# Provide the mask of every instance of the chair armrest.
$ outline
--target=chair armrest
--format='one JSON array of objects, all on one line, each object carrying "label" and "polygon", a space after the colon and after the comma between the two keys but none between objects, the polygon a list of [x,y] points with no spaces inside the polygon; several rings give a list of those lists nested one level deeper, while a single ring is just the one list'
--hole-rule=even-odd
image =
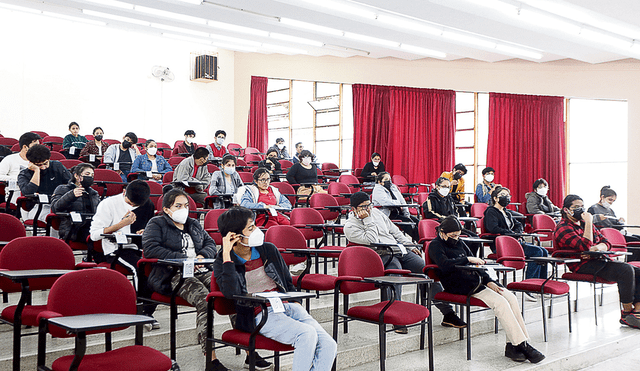
[{"label": "chair armrest", "polygon": [[59,317],[63,317],[63,315],[59,313],[52,311],[43,311],[39,313],[37,317],[37,321],[39,324],[41,320],[44,319],[55,318]]},{"label": "chair armrest", "polygon": [[504,261],[510,261],[521,262],[525,262],[526,260],[525,258],[517,257],[500,257],[496,260],[498,264]]},{"label": "chair armrest", "polygon": [[385,269],[385,275],[396,274],[407,275],[413,273],[409,270],[405,269]]},{"label": "chair armrest", "polygon": [[224,294],[221,293],[223,292],[217,291],[212,291],[207,295],[206,300],[209,301],[209,299],[214,298],[225,298]]},{"label": "chair armrest", "polygon": [[336,283],[340,283],[344,281],[360,281],[364,278],[363,277],[357,276],[338,276],[336,282]]}]

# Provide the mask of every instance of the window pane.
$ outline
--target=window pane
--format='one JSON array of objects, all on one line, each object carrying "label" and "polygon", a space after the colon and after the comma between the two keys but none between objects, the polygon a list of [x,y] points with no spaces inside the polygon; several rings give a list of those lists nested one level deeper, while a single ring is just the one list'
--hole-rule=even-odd
[{"label": "window pane", "polygon": [[276,117],[272,119],[270,118],[268,122],[268,126],[269,130],[273,129],[282,128],[288,128],[289,124],[289,121],[287,117]]},{"label": "window pane", "polygon": [[289,102],[289,90],[287,89],[288,90],[279,91],[268,93],[267,94],[267,105],[276,103]]},{"label": "window pane", "polygon": [[290,105],[286,104],[279,104],[277,105],[267,106],[267,115],[268,117],[275,116],[283,116],[288,117],[289,111],[288,106]]},{"label": "window pane", "polygon": [[[474,132],[472,131],[457,131],[455,134],[455,146],[458,147],[473,147],[474,145]],[[473,164],[473,158],[472,160],[471,164],[472,162]]]},{"label": "window pane", "polygon": [[[343,86],[342,103],[341,101],[343,114],[342,119],[342,135],[343,139],[353,139],[353,106],[352,85],[344,84]],[[349,168],[351,163],[349,159]]]},{"label": "window pane", "polygon": [[339,85],[341,84],[335,83],[322,83],[318,82],[317,84],[317,88],[316,97],[318,98],[335,95],[339,95]]},{"label": "window pane", "polygon": [[[605,185],[610,185],[613,190],[617,192],[617,198],[613,206],[614,211],[618,217],[627,217],[627,163],[592,163],[590,164],[571,164],[569,171],[569,193],[578,195],[582,197],[587,208],[599,201],[600,188]],[[563,200],[552,200],[555,205],[560,205]]]},{"label": "window pane", "polygon": [[352,164],[353,146],[353,140],[344,140],[343,139],[342,144],[341,163],[337,165],[341,168],[347,168],[345,169],[351,168]]},{"label": "window pane", "polygon": [[335,111],[333,112],[316,113],[316,126],[337,125],[339,124],[339,111]]},{"label": "window pane", "polygon": [[460,113],[456,114],[456,128],[457,130],[464,129],[473,129],[474,125],[474,113],[472,112],[469,112],[465,113]]},{"label": "window pane", "polygon": [[290,80],[282,79],[270,79],[269,78],[268,83],[267,91],[270,92],[275,90],[288,89]]},{"label": "window pane", "polygon": [[332,126],[330,127],[326,127],[316,128],[316,141],[330,140],[335,139],[335,140],[339,139],[339,126]]},{"label": "window pane", "polygon": [[[478,140],[476,144],[478,148],[478,164],[486,164],[487,158],[488,134],[488,127],[489,105],[489,94],[485,93],[478,93],[478,124],[477,128],[478,134]],[[490,166],[492,164],[487,164]]]},{"label": "window pane", "polygon": [[457,149],[459,150],[455,150],[455,162],[458,163],[469,164],[473,164],[474,160],[474,150],[472,149]]},{"label": "window pane", "polygon": [[269,146],[273,145],[274,144],[276,139],[279,138],[284,138],[285,142],[285,144],[289,149],[289,130],[287,129],[279,129],[277,130],[269,130],[268,135],[268,142]]},{"label": "window pane", "polygon": [[[302,142],[305,150],[306,149],[313,152],[313,129],[299,129],[295,130],[292,130],[292,144],[291,148],[294,148],[295,143]],[[290,156],[294,154],[290,152]],[[295,151],[295,149],[292,150]]]},{"label": "window pane", "polygon": [[299,81],[293,81],[291,108],[291,118],[292,128],[313,128],[313,117],[314,111],[307,103],[308,101],[313,100],[313,82]]},{"label": "window pane", "polygon": [[316,161],[320,163],[326,162],[339,163],[339,141],[335,141],[321,142],[316,142]]},{"label": "window pane", "polygon": [[474,111],[474,93],[460,92],[456,92],[456,112],[469,111]]}]

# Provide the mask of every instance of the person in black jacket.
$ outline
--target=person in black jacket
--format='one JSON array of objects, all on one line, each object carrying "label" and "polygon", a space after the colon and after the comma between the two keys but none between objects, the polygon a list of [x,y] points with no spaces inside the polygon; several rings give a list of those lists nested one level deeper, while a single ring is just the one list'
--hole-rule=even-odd
[{"label": "person in black jacket", "polygon": [[[492,205],[488,207],[485,211],[483,220],[485,232],[498,235],[510,235],[524,232],[523,226],[518,220],[513,217],[513,212],[505,207],[511,202],[511,198],[509,189],[498,186],[492,193]],[[549,255],[545,248],[528,243],[520,239],[520,243],[524,251],[525,257],[545,257]],[[546,265],[542,265],[533,263],[535,264],[527,264],[527,268],[525,276],[527,279],[532,278],[547,278],[547,269]],[[491,247],[492,251],[495,252],[495,243]]]},{"label": "person in black jacket", "polygon": [[377,175],[385,171],[385,167],[381,160],[381,155],[375,151],[371,156],[371,162],[369,162],[364,166],[362,171],[360,175],[364,180],[366,182],[374,182]]},{"label": "person in black jacket", "polygon": [[91,188],[94,178],[94,169],[92,165],[87,163],[82,163],[72,168],[71,170],[73,177],[69,183],[57,186],[51,199],[51,204],[52,212],[57,213],[64,213],[75,212],[88,215],[81,215],[82,223],[73,223],[70,216],[65,216],[61,218],[59,230],[59,236],[66,241],[85,242],[90,233],[90,219],[87,218],[95,213],[100,199],[99,194],[95,190]]},{"label": "person in black jacket", "polygon": [[259,162],[257,167],[262,167],[267,169],[270,174],[279,174],[282,170],[280,162],[278,160],[278,151],[271,148],[267,150],[265,160]]},{"label": "person in black jacket", "polygon": [[506,333],[506,342],[505,355],[515,361],[521,362],[528,360],[533,363],[538,363],[546,357],[527,343],[529,336],[515,295],[503,287],[484,271],[476,273],[458,268],[459,266],[474,265],[485,265],[484,260],[473,256],[464,242],[459,239],[463,228],[456,216],[449,216],[443,220],[439,228],[438,235],[428,246],[428,255],[432,262],[438,266],[437,273],[446,292],[462,295],[470,295],[481,300],[493,309]]},{"label": "person in black jacket", "polygon": [[[253,212],[243,207],[232,207],[218,218],[218,226],[223,238],[223,245],[214,264],[214,274],[220,290],[227,298],[232,299],[234,295],[270,291],[284,292],[289,291],[296,291],[291,279],[288,268],[274,244],[264,242],[264,234],[255,225]],[[298,302],[284,302],[284,312],[275,313],[269,306],[267,321],[259,332],[266,337],[282,343],[289,344],[294,347],[292,370],[331,370],[337,351],[337,343],[306,311]],[[255,314],[255,308],[236,301],[237,316],[236,327],[244,331],[253,331],[262,318],[262,313]]]}]

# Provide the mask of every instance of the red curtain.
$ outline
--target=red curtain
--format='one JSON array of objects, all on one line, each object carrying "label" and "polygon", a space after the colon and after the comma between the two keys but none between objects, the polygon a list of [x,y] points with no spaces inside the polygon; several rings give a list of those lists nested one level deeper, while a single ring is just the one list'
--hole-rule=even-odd
[{"label": "red curtain", "polygon": [[451,90],[444,90],[353,84],[354,131],[353,168],[360,168],[370,161],[370,157],[373,152],[380,152],[386,171],[393,175],[403,175],[410,182],[434,183],[442,171],[450,170],[454,165],[455,109],[455,92]]},{"label": "red curtain", "polygon": [[260,152],[265,152],[268,147],[268,132],[267,109],[267,90],[268,78],[263,77],[251,76],[251,89],[250,106],[247,133],[247,146],[257,148]]},{"label": "red curtain", "polygon": [[564,114],[564,98],[553,96],[538,96],[490,93],[487,165],[493,167],[496,171],[495,181],[511,190],[512,202],[526,203],[525,193],[532,191],[533,182],[539,178],[544,178],[549,184],[549,197],[555,205],[561,205],[565,194],[566,166],[566,156]]}]

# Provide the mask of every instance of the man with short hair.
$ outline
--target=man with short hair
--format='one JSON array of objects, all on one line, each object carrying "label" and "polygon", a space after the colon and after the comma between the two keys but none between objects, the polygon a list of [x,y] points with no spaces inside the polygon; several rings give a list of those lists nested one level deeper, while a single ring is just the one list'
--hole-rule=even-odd
[{"label": "man with short hair", "polygon": [[[467,169],[464,164],[458,162],[453,168],[451,172],[443,172],[439,177],[444,177],[450,180],[451,184],[451,193],[460,193],[465,192],[465,184],[463,176],[467,174]],[[458,201],[463,204],[465,203],[464,194],[453,194],[454,198]]]},{"label": "man with short hair", "polygon": [[209,160],[212,160],[216,158],[220,159],[228,152],[226,148],[223,144],[226,139],[226,132],[223,130],[217,130],[215,133],[215,140],[212,146],[208,144],[204,147],[210,152],[209,156]]},{"label": "man with short hair", "polygon": [[[208,170],[206,165],[209,154],[208,149],[200,147],[202,148],[197,148],[193,155],[181,161],[174,171],[173,178],[174,186],[184,188],[186,192],[190,194],[194,201],[204,205],[204,200],[207,194],[204,192],[204,188],[210,183],[211,175]],[[200,182],[203,184],[199,184],[194,187],[182,182]]]},{"label": "man with short hair", "polygon": [[485,167],[482,171],[483,181],[477,185],[475,192],[476,198],[476,202],[489,204],[491,200],[491,194],[497,186],[502,186],[499,184],[494,183],[495,172],[494,168],[490,167]]},{"label": "man with short hair", "polygon": [[277,138],[276,140],[276,144],[269,148],[270,149],[276,150],[277,154],[278,154],[277,158],[280,159],[287,159],[287,160],[291,157],[288,153],[285,144],[284,138]]},{"label": "man with short hair", "polygon": [[123,138],[123,141],[119,144],[110,145],[105,152],[103,162],[107,164],[113,164],[114,169],[122,178],[122,182],[127,182],[127,175],[130,173],[133,162],[136,157],[140,155],[140,152],[136,145],[138,138],[134,132],[127,132]]},{"label": "man with short hair", "polygon": [[37,134],[28,131],[20,136],[19,140],[20,152],[6,156],[0,163],[0,181],[5,181],[12,184],[7,184],[6,191],[14,191],[12,195],[4,201],[15,204],[16,199],[21,196],[17,183],[18,175],[22,169],[26,169],[29,165],[29,161],[26,156],[28,149],[37,144],[40,144],[41,137]]},{"label": "man with short hair", "polygon": [[[411,240],[399,230],[383,212],[376,208],[372,208],[372,204],[367,193],[359,191],[351,196],[350,203],[352,210],[344,226],[344,233],[348,240],[353,243],[369,246],[373,243],[394,245],[393,254],[389,253],[388,249],[383,248],[377,249],[372,247],[380,256],[387,269],[407,269],[414,273],[422,273],[425,265],[420,252],[417,248],[406,248],[406,252],[402,251],[398,245],[412,244]],[[467,326],[455,313],[451,305],[444,303],[435,303],[436,306],[444,316],[442,326],[461,328]],[[431,286],[431,296],[443,290],[442,285],[434,282]],[[408,331],[406,326],[394,326],[395,332],[406,334]],[[397,285],[395,289],[396,298],[401,299],[401,286]],[[382,291],[383,297],[388,297],[388,293]]]},{"label": "man with short hair", "polygon": [[300,153],[304,150],[304,146],[302,142],[298,142],[295,144],[296,154],[292,157],[292,161],[295,165],[295,163],[299,162],[298,155],[299,157]]}]

